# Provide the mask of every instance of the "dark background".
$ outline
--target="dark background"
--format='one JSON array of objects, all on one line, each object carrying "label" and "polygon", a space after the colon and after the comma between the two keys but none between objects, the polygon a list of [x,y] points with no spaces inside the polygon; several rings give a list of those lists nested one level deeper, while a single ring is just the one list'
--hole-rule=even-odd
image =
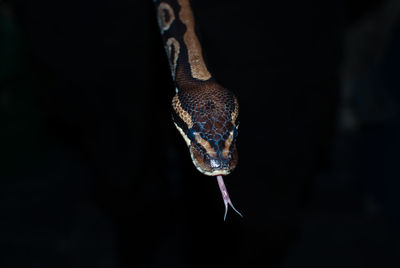
[{"label": "dark background", "polygon": [[352,1],[296,1],[194,1],[193,6],[209,68],[219,82],[236,93],[240,102],[239,166],[225,180],[235,206],[245,215],[242,219],[229,210],[227,221],[223,221],[223,203],[215,179],[201,175],[192,165],[186,146],[171,122],[170,104],[174,91],[157,26],[152,1],[114,0],[15,0],[0,4],[0,267],[113,267],[254,267],[400,267],[399,195],[400,103],[400,2],[396,0]]}]

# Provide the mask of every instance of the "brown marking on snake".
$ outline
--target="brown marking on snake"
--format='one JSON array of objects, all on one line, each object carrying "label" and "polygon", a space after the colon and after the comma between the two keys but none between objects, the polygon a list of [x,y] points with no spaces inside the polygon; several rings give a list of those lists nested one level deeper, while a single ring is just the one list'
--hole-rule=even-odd
[{"label": "brown marking on snake", "polygon": [[217,157],[217,155],[215,151],[211,146],[209,143],[209,142],[202,138],[201,137],[198,133],[195,133],[195,139],[198,144],[202,146],[211,157]]},{"label": "brown marking on snake", "polygon": [[[176,75],[176,71],[177,61],[179,56],[180,50],[180,45],[178,41],[174,38],[172,37],[168,39],[166,43],[166,48],[167,54],[169,61],[172,75],[174,80],[175,80]],[[171,55],[172,53],[173,51],[173,55]]]},{"label": "brown marking on snake", "polygon": [[208,70],[206,66],[202,55],[201,46],[199,41],[195,33],[194,26],[194,17],[188,0],[178,0],[181,7],[179,14],[180,19],[186,26],[186,31],[184,35],[184,41],[187,47],[188,52],[189,64],[191,69],[191,73],[193,77],[204,81],[210,79],[211,75]]},{"label": "brown marking on snake", "polygon": [[230,148],[234,138],[234,134],[232,130],[228,138],[226,139],[223,151],[222,152],[222,157],[224,158],[228,158],[230,152]]},{"label": "brown marking on snake", "polygon": [[190,115],[182,108],[178,95],[177,94],[173,97],[172,104],[173,108],[179,117],[184,121],[188,128],[191,128],[193,125],[193,123]]},{"label": "brown marking on snake", "polygon": [[234,103],[235,107],[234,110],[231,115],[232,123],[233,124],[235,125],[235,122],[238,116],[239,112],[239,105],[236,97],[234,97]]},{"label": "brown marking on snake", "polygon": [[168,30],[171,25],[175,19],[175,17],[174,12],[172,8],[169,4],[163,2],[161,3],[160,3],[158,7],[157,14],[159,26],[162,32],[162,33],[167,30]]}]

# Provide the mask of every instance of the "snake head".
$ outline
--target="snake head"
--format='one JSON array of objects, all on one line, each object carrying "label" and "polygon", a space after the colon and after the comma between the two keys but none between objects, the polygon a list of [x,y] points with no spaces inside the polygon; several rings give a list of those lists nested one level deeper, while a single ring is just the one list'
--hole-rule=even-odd
[{"label": "snake head", "polygon": [[236,141],[238,133],[238,103],[236,98],[233,93],[222,87],[214,83],[211,87],[205,87],[180,91],[175,95],[172,102],[173,110],[173,118],[175,125],[180,133],[183,137],[189,149],[193,164],[202,173],[209,176],[223,175],[227,175],[236,167],[238,160],[238,155],[236,147]]}]

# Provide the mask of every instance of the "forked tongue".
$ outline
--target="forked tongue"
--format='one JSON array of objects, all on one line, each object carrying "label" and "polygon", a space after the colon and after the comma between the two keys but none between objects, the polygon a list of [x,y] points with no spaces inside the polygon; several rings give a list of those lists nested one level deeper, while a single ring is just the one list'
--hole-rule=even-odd
[{"label": "forked tongue", "polygon": [[230,199],[228,192],[224,183],[223,178],[221,175],[218,175],[217,178],[218,183],[223,199],[225,207],[224,220],[225,222],[228,209],[228,204],[231,206],[234,211],[242,217],[243,217],[241,213],[236,209],[235,208]]}]

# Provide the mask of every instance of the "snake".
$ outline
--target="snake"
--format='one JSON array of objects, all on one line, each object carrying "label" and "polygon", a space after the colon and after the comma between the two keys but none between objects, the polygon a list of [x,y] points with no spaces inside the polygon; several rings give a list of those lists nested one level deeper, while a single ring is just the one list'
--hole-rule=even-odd
[{"label": "snake", "polygon": [[239,108],[237,97],[229,90],[220,85],[211,74],[205,62],[192,8],[189,0],[153,0],[156,8],[156,15],[170,69],[173,82],[175,86],[175,94],[172,100],[172,118],[175,126],[183,138],[189,150],[192,161],[197,170],[207,176],[215,176],[217,180],[224,202],[225,208],[224,220],[226,219],[228,205],[241,216],[243,215],[234,207],[224,183],[222,175],[228,175],[233,171],[238,162],[238,155],[236,143],[239,124],[238,118]]}]

